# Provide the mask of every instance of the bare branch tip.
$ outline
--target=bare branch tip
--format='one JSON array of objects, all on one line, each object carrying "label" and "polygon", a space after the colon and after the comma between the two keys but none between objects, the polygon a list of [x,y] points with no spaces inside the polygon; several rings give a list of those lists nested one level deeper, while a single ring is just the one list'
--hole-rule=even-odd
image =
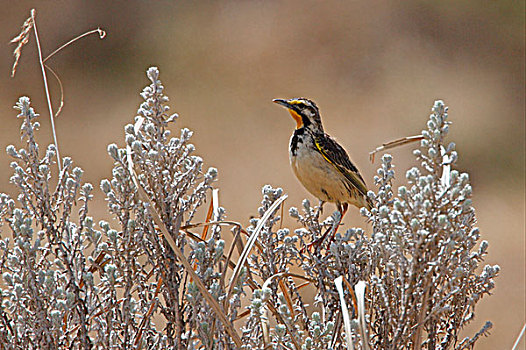
[{"label": "bare branch tip", "polygon": [[97,28],[97,32],[99,33],[99,39],[103,39],[105,38],[107,33],[106,32],[106,31],[100,28]]}]

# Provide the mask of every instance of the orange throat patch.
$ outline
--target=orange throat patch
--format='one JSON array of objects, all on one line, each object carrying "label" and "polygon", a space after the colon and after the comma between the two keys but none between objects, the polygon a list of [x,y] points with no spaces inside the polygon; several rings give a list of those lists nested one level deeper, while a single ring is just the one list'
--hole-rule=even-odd
[{"label": "orange throat patch", "polygon": [[301,116],[297,113],[291,109],[289,109],[289,112],[293,118],[296,122],[297,124],[296,129],[303,127],[303,122]]}]

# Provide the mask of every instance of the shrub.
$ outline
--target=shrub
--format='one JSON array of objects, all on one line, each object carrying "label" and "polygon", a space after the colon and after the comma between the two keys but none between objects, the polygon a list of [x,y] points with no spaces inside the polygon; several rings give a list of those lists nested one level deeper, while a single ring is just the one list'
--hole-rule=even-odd
[{"label": "shrub", "polygon": [[[151,83],[141,94],[143,101],[133,124],[125,125],[124,148],[109,144],[108,152],[114,162],[111,178],[100,183],[113,222],[97,221],[88,215],[93,186],[82,182],[83,171],[65,157],[61,171],[54,173],[57,156],[55,145],[48,146],[43,155],[34,137],[39,125],[28,97],[21,97],[16,106],[20,112],[23,147],[7,146],[7,152],[13,159],[11,181],[19,192],[16,199],[0,194],[0,224],[4,224],[0,242],[0,269],[4,280],[1,287],[0,340],[3,347],[11,349],[49,348],[248,349],[405,349],[469,349],[492,325],[488,322],[472,337],[461,337],[462,328],[473,319],[475,304],[493,289],[498,266],[481,267],[489,243],[479,240],[468,175],[453,169],[457,158],[454,145],[443,143],[449,128],[447,109],[440,100],[434,105],[419,148],[413,150],[419,165],[406,172],[407,184],[393,191],[394,168],[391,155],[384,155],[375,180],[377,190],[368,192],[375,208],[361,211],[373,228],[371,238],[358,228],[341,231],[338,211],[321,222],[319,210],[305,200],[301,210],[291,207],[290,214],[302,227],[294,231],[280,227],[280,209],[286,196],[281,189],[264,186],[259,214],[245,230],[240,224],[225,220],[225,212],[211,196],[217,172],[213,167],[203,171],[203,160],[194,154],[195,148],[190,142],[192,132],[184,128],[174,138],[169,127],[178,117],[170,113],[156,67],[146,72]],[[329,230],[334,231],[334,241],[329,239],[312,251],[306,245]],[[209,214],[197,221],[196,213],[209,197]],[[306,285],[316,292],[314,298],[303,290]],[[239,251],[239,259],[233,259],[235,246]]]}]

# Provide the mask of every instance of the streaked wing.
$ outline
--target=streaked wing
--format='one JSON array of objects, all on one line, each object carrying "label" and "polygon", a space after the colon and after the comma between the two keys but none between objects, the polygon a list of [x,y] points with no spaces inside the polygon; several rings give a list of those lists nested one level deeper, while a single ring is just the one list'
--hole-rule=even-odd
[{"label": "streaked wing", "polygon": [[336,167],[362,195],[366,196],[368,190],[363,179],[358,170],[351,161],[345,150],[334,140],[329,135],[325,134],[326,135],[316,135],[314,136],[316,148],[324,157],[328,161]]}]

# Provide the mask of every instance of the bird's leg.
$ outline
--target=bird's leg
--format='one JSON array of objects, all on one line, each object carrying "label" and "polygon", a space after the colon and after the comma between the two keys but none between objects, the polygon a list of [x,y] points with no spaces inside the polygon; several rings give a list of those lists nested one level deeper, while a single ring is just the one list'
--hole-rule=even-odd
[{"label": "bird's leg", "polygon": [[340,225],[342,220],[348,209],[348,203],[343,203],[341,207],[339,208],[341,215],[338,225]]},{"label": "bird's leg", "polygon": [[332,231],[331,239],[330,242],[334,241],[335,234],[339,225],[340,225],[343,218],[348,209],[348,203],[344,203],[342,204],[338,203],[337,205],[338,211],[341,213],[340,218],[337,224],[330,227],[321,237],[314,241],[309,244],[308,246],[309,250],[312,247],[318,248],[323,242],[328,234]]},{"label": "bird's leg", "polygon": [[337,229],[340,225],[342,221],[344,216],[346,213],[348,209],[348,203],[343,203],[342,205],[338,204],[338,209],[341,215],[337,225],[335,227],[334,225],[334,230],[332,234],[330,242],[333,242],[334,240],[335,234]]}]

